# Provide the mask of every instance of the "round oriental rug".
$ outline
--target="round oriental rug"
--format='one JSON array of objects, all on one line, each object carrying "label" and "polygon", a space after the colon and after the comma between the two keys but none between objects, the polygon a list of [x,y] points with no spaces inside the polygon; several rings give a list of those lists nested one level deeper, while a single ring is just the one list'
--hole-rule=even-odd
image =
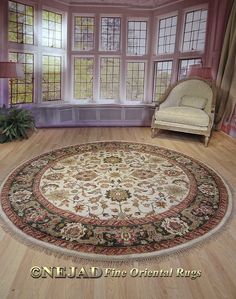
[{"label": "round oriental rug", "polygon": [[10,174],[3,185],[1,193],[1,215],[5,223],[14,232],[29,243],[52,251],[57,254],[67,255],[79,258],[114,261],[119,260],[157,257],[181,250],[206,239],[221,228],[229,216],[232,208],[232,202],[229,190],[221,177],[203,163],[175,151],[151,145],[125,142],[98,142],[67,147],[43,154],[21,165]]}]

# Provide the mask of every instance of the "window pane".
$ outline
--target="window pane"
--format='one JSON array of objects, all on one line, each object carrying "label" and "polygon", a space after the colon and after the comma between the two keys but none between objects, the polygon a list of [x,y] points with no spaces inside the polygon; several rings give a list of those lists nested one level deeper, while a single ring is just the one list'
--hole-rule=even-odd
[{"label": "window pane", "polygon": [[94,22],[95,22],[93,17],[84,17],[76,16],[74,19],[74,48],[80,51],[88,51],[93,50],[94,46]]},{"label": "window pane", "polygon": [[9,1],[8,4],[8,40],[11,42],[19,43],[24,44],[33,44],[34,42],[34,14],[33,8],[34,7],[23,4],[11,1]]},{"label": "window pane", "polygon": [[120,97],[120,91],[119,93],[120,85],[120,58],[104,57],[100,59],[100,98],[103,99],[119,99]]},{"label": "window pane", "polygon": [[60,100],[61,98],[61,56],[43,55],[42,60],[42,99],[43,101],[47,101]]},{"label": "window pane", "polygon": [[128,46],[127,50],[129,55],[144,55],[146,54],[147,46],[147,21],[128,21]]},{"label": "window pane", "polygon": [[83,58],[79,57],[75,57],[74,62],[74,92],[73,97],[77,99],[93,99],[93,84],[94,64],[94,59],[92,58],[83,57]]},{"label": "window pane", "polygon": [[197,50],[201,51],[204,50],[205,44],[206,29],[207,17],[207,10],[205,9],[200,9],[202,10],[197,10],[186,14],[185,25],[183,42],[182,49],[184,51],[190,51]]},{"label": "window pane", "polygon": [[138,101],[144,101],[144,90],[145,70],[145,63],[143,62],[128,62],[127,65],[126,87],[126,98],[127,100]]},{"label": "window pane", "polygon": [[157,54],[174,53],[176,35],[177,21],[177,16],[167,18],[163,19],[162,18],[159,22],[158,44],[157,47]]},{"label": "window pane", "polygon": [[170,84],[171,83],[172,67],[172,61],[161,61],[155,63],[155,80],[154,91],[153,100],[155,101],[159,101],[162,95],[163,95]]},{"label": "window pane", "polygon": [[105,51],[118,51],[120,48],[120,33],[121,19],[118,17],[102,17],[101,20],[101,49]]},{"label": "window pane", "polygon": [[178,79],[183,79],[187,76],[187,72],[188,72],[190,66],[193,65],[198,64],[202,65],[202,59],[200,58],[196,58],[194,59],[186,59],[180,60],[179,68]]},{"label": "window pane", "polygon": [[25,77],[24,78],[19,80],[17,79],[13,79],[12,84],[12,88],[11,87],[10,90],[10,100],[11,104],[28,103],[32,103],[33,101],[33,85],[34,63],[34,58],[33,54],[25,53],[14,52],[10,52],[9,55],[9,60],[13,62],[23,63]]},{"label": "window pane", "polygon": [[42,15],[42,42],[43,46],[49,47],[60,48],[62,47],[62,15],[60,14],[45,10],[43,10]]}]

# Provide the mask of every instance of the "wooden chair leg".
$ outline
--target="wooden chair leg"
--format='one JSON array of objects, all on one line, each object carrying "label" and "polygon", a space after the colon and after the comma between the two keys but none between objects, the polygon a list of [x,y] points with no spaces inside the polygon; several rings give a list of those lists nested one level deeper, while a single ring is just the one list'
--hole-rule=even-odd
[{"label": "wooden chair leg", "polygon": [[209,146],[208,145],[209,140],[209,136],[205,136],[205,147]]},{"label": "wooden chair leg", "polygon": [[156,134],[157,130],[156,128],[151,128],[151,138],[154,138]]}]

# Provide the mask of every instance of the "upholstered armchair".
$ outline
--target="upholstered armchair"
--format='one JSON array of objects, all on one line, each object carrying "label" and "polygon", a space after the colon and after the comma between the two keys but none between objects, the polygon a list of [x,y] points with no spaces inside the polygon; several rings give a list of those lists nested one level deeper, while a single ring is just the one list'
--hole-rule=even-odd
[{"label": "upholstered armchair", "polygon": [[207,146],[210,138],[214,120],[215,92],[214,86],[208,81],[198,78],[189,78],[178,82],[178,83],[170,87],[158,103],[153,116],[151,128],[152,132],[152,137],[154,137],[157,130],[162,129],[182,132],[196,134],[205,136],[205,146]]}]

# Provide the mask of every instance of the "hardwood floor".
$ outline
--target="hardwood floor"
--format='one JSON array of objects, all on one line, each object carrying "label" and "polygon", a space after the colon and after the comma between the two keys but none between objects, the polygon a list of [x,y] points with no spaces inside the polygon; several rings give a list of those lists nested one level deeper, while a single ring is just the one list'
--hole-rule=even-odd
[{"label": "hardwood floor", "polygon": [[[102,277],[98,279],[33,279],[30,275],[30,268],[35,265],[42,266],[77,266],[73,261],[47,255],[42,252],[34,250],[18,242],[0,228],[0,298],[33,299],[55,298],[78,299],[83,298],[90,299],[126,298],[131,299],[142,298],[168,298],[195,299],[208,298],[230,299],[236,298],[236,232],[235,208],[234,208],[232,220],[225,230],[199,248],[190,250],[157,262],[148,262],[144,264],[136,262],[132,264],[118,267],[129,271],[134,267],[142,270],[146,268],[153,270],[174,268],[174,270],[179,267],[191,270],[197,269],[202,271],[202,276],[196,279],[173,277],[160,278],[154,277],[133,278],[128,276],[124,278],[118,278]],[[218,132],[214,132],[208,147],[204,147],[203,140],[196,136],[173,133],[161,133],[152,140],[150,128],[100,128],[40,129],[27,140],[0,145],[0,182],[4,180],[11,170],[21,163],[42,153],[64,146],[93,141],[112,140],[120,140],[149,143],[177,150],[205,162],[219,173],[231,187],[234,199],[236,192],[236,140]]]}]

